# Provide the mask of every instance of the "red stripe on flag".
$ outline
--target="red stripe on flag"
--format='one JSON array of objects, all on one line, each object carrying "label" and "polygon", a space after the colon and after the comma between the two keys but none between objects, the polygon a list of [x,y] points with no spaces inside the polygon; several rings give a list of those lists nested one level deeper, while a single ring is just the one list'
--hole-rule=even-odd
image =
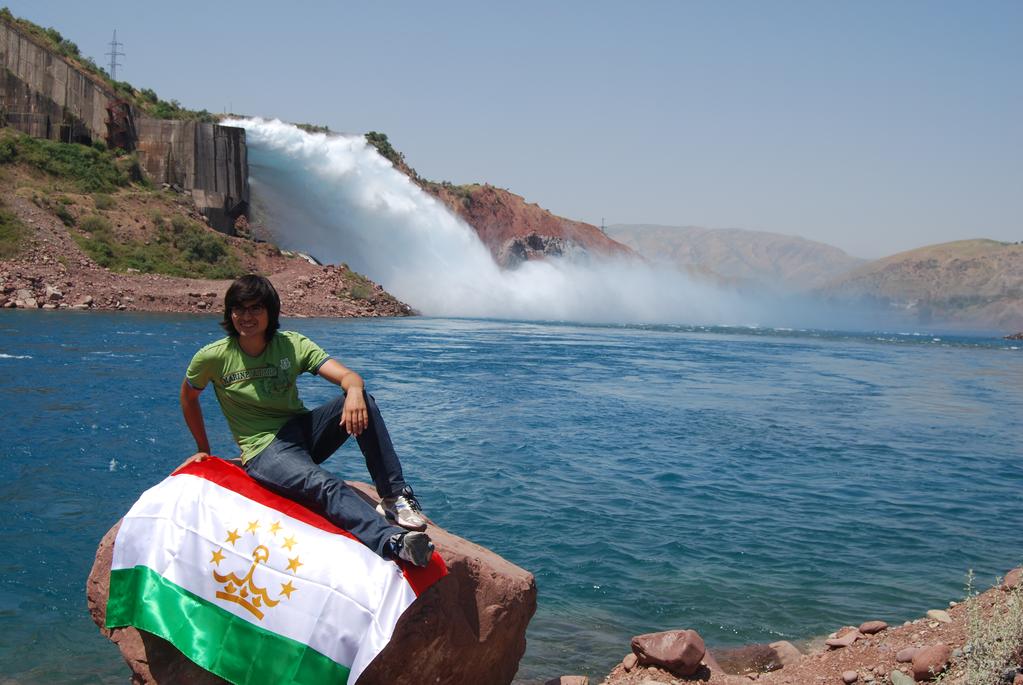
[{"label": "red stripe on flag", "polygon": [[[290,517],[327,532],[342,535],[357,541],[354,535],[334,524],[324,517],[287,498],[270,491],[255,481],[240,467],[220,458],[211,456],[200,461],[193,461],[174,471],[172,475],[190,475],[205,479],[249,499],[274,509]],[[417,596],[446,574],[448,570],[442,558],[435,551],[427,567],[417,567],[401,560],[394,560],[403,570],[404,575]]]}]

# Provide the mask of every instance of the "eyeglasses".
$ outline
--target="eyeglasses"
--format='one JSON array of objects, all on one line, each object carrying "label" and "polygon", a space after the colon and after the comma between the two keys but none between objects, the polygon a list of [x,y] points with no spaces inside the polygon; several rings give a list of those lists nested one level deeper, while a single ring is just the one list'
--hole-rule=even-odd
[{"label": "eyeglasses", "polygon": [[254,304],[249,306],[233,306],[231,309],[232,315],[240,317],[245,315],[258,316],[264,314],[266,311],[266,307],[262,304]]}]

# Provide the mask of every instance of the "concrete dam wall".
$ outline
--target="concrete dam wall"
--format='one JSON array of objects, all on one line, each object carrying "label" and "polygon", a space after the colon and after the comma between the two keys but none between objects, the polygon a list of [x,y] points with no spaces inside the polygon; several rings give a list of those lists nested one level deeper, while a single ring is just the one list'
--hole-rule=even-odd
[{"label": "concrete dam wall", "polygon": [[217,230],[234,235],[234,220],[248,212],[249,198],[247,153],[244,129],[188,120],[162,120],[149,117],[120,98],[102,79],[77,67],[7,22],[0,19],[0,123],[35,137],[87,144],[97,141],[137,152],[140,164],[152,182],[170,184],[190,193],[197,207]]}]

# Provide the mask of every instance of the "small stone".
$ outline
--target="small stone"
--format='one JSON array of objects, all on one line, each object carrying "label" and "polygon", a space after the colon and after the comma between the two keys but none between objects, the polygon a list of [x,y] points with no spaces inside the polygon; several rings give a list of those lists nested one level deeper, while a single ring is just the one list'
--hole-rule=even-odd
[{"label": "small stone", "polygon": [[847,647],[851,646],[858,639],[863,636],[858,630],[853,629],[839,637],[829,639],[824,642],[829,647],[835,649]]},{"label": "small stone", "polygon": [[799,661],[803,658],[803,654],[789,641],[777,641],[769,644],[769,647],[774,650],[777,658],[782,667],[786,667]]},{"label": "small stone", "polygon": [[547,681],[546,681],[545,685],[589,685],[589,680],[587,676],[573,675],[564,675]]},{"label": "small stone", "polygon": [[912,664],[914,678],[918,681],[933,679],[947,668],[951,650],[947,645],[940,643],[921,648],[913,657]]},{"label": "small stone", "polygon": [[63,298],[63,293],[55,287],[47,285],[45,289],[46,299],[50,301],[55,301],[59,300]]},{"label": "small stone", "polygon": [[843,672],[841,676],[843,682],[847,685],[851,685],[859,680],[859,675],[857,671],[853,670],[849,670]]},{"label": "small stone", "polygon": [[630,653],[622,660],[622,665],[626,672],[632,671],[636,666],[638,662],[638,657],[634,653]]},{"label": "small stone", "polygon": [[919,647],[911,646],[903,649],[896,653],[896,661],[900,663],[906,663],[911,662],[915,654],[919,651]]},{"label": "small stone", "polygon": [[1020,583],[1021,575],[1023,575],[1023,568],[1016,568],[1007,573],[1000,587],[1004,590],[1009,590],[1015,588]]},{"label": "small stone", "polygon": [[938,609],[940,610],[929,610],[927,613],[927,617],[936,621],[947,624],[952,622],[950,615],[946,611]]},{"label": "small stone", "polygon": [[1023,673],[1017,673],[1014,678],[1012,682],[1013,682],[1013,685],[1023,685]]},{"label": "small stone", "polygon": [[892,685],[915,685],[914,679],[908,675],[898,670],[893,670],[890,674],[890,678]]},{"label": "small stone", "polygon": [[44,303],[41,308],[45,310],[53,310],[57,309],[57,305],[56,305],[52,303]]},{"label": "small stone", "polygon": [[886,622],[878,620],[874,620],[865,622],[859,626],[859,631],[864,634],[869,635],[875,634],[887,629],[888,625]]}]

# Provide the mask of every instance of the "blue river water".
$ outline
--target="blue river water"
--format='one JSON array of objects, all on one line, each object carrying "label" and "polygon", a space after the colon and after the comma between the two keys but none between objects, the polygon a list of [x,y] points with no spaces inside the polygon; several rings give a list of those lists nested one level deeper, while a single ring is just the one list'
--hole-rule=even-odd
[{"label": "blue river water", "polygon": [[[1018,505],[1023,478],[1023,350],[1004,340],[950,336],[654,326],[604,326],[413,318],[396,320],[286,320],[363,375],[384,412],[407,473],[430,516],[448,530],[484,545],[535,574],[540,596],[518,678],[528,684],[569,672],[601,677],[627,652],[630,636],[654,630],[696,628],[711,647],[817,636],[869,618],[900,622],[962,596],[964,573],[973,568],[984,585],[1023,559],[1023,512]],[[122,683],[128,675],[116,649],[98,634],[86,610],[84,588],[97,542],[141,493],[194,451],[176,400],[184,368],[196,348],[220,335],[215,316],[18,312],[0,314],[0,522],[0,674],[18,683]],[[233,444],[210,392],[203,396],[214,452],[233,457]],[[355,446],[347,445],[326,464],[347,478],[369,479]],[[311,376],[301,384],[306,404],[320,403],[337,391]]]}]

